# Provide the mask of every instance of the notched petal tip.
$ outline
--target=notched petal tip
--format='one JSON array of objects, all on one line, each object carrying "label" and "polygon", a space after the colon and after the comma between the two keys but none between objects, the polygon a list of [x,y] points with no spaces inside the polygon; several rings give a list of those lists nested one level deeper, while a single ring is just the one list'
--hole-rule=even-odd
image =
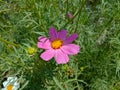
[{"label": "notched petal tip", "polygon": [[75,39],[79,38],[78,37],[78,34],[76,33],[72,34],[71,33],[71,37]]},{"label": "notched petal tip", "polygon": [[48,50],[47,50],[40,55],[40,56],[43,60],[48,61],[53,58],[55,53],[54,50],[50,49]]},{"label": "notched petal tip", "polygon": [[48,38],[45,38],[41,39],[41,40],[37,42],[37,47],[39,48],[46,49],[50,49],[51,47],[50,42]]},{"label": "notched petal tip", "polygon": [[69,55],[73,55],[78,54],[80,50],[80,46],[75,44],[68,44],[66,45],[61,48],[65,53]]},{"label": "notched petal tip", "polygon": [[57,64],[66,64],[69,60],[69,58],[67,54],[63,52],[61,52],[63,51],[59,49],[58,51],[57,49],[55,56],[55,60]]},{"label": "notched petal tip", "polygon": [[44,36],[39,36],[38,38],[39,42],[43,37]]},{"label": "notched petal tip", "polygon": [[49,38],[47,38],[43,36],[39,36],[38,39],[40,42],[44,42]]},{"label": "notched petal tip", "polygon": [[42,44],[41,42],[37,42],[37,47],[40,48],[41,48]]},{"label": "notched petal tip", "polygon": [[77,40],[78,34],[77,33],[73,33],[75,34],[72,34],[65,40],[65,44],[69,44],[72,43],[76,38]]},{"label": "notched petal tip", "polygon": [[50,39],[52,40],[56,38],[57,38],[57,32],[55,28],[53,27],[52,26],[49,30]]},{"label": "notched petal tip", "polygon": [[49,32],[50,36],[52,34],[56,34],[56,29],[54,27],[50,27]]},{"label": "notched petal tip", "polygon": [[60,30],[58,33],[58,38],[64,41],[66,39],[67,31],[68,30]]},{"label": "notched petal tip", "polygon": [[65,62],[55,62],[58,64],[67,64],[69,62],[67,61]]}]

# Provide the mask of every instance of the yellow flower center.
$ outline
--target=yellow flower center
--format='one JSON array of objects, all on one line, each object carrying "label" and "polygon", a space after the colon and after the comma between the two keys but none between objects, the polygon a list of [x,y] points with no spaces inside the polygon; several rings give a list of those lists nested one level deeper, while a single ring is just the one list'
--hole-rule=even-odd
[{"label": "yellow flower center", "polygon": [[13,85],[10,84],[7,86],[7,90],[12,90],[13,86]]},{"label": "yellow flower center", "polygon": [[62,46],[63,42],[62,40],[58,39],[55,40],[51,42],[51,47],[54,49],[58,49]]}]

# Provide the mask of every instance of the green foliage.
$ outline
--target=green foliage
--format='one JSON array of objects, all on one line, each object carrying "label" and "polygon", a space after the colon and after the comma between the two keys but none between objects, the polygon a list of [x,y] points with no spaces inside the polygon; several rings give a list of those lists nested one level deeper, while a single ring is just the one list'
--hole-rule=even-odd
[{"label": "green foliage", "polygon": [[[20,83],[20,90],[120,90],[120,1],[118,0],[59,0],[0,0],[0,83],[1,85],[0,90],[2,87],[2,83],[5,77],[12,76],[18,76]],[[62,65],[57,65],[53,59],[48,62],[43,61],[39,56],[43,50],[42,49],[38,49],[36,45],[38,40],[38,36],[48,36],[48,31],[51,26],[54,26],[57,30],[64,29],[68,30],[69,34],[72,33],[78,33],[79,37],[75,42],[76,44],[80,45],[81,49],[78,55],[70,56],[70,60],[68,64]],[[69,19],[66,15],[69,11],[73,14],[73,18]]]}]

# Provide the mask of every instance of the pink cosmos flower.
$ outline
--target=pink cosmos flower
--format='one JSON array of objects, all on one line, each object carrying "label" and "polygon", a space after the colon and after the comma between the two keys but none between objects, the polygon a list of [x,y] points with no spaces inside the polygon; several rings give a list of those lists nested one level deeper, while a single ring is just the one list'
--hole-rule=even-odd
[{"label": "pink cosmos flower", "polygon": [[81,48],[77,45],[71,43],[79,36],[77,34],[73,34],[68,37],[67,36],[67,31],[65,30],[61,30],[57,32],[56,32],[55,28],[51,27],[49,31],[49,33],[50,37],[48,38],[41,36],[38,38],[39,42],[38,40],[37,47],[40,48],[45,49],[45,53],[44,51],[40,56],[43,60],[48,61],[54,57],[57,64],[66,64],[69,60],[68,54],[69,55],[74,55],[78,53],[80,49]]}]

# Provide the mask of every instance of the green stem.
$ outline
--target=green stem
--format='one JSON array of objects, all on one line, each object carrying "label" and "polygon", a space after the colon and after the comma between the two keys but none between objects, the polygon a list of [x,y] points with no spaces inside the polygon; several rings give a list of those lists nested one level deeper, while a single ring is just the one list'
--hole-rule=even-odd
[{"label": "green stem", "polygon": [[75,15],[74,13],[73,18],[68,21],[62,28],[63,28],[68,25],[71,21],[73,21],[75,17],[79,14],[81,14],[82,9],[85,4],[86,4],[86,0],[83,0],[82,4],[81,5],[78,9],[77,11],[76,9]]},{"label": "green stem", "polygon": [[0,13],[5,12],[11,10],[9,9],[3,9],[5,10],[0,10]]},{"label": "green stem", "polygon": [[8,41],[1,38],[0,37],[0,41],[1,41],[6,44],[9,44],[15,46],[19,46],[19,45],[12,43]]}]

